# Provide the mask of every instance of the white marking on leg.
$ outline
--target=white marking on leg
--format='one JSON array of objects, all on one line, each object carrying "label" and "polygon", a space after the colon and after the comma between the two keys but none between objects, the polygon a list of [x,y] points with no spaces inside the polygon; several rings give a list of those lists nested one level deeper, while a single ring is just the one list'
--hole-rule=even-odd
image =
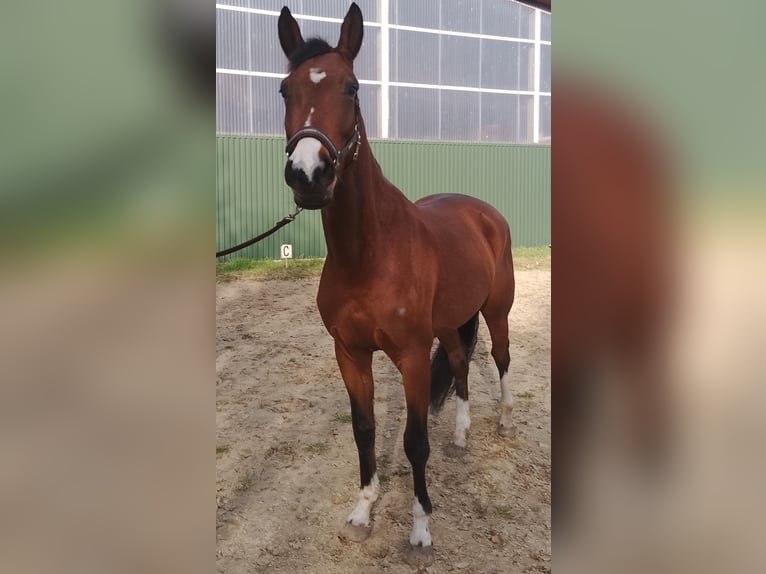
[{"label": "white marking on leg", "polygon": [[508,371],[505,372],[501,378],[501,412],[500,425],[507,427],[513,427],[512,416],[512,412],[514,401],[513,395],[511,391],[510,380],[510,376]]},{"label": "white marking on leg", "polygon": [[309,72],[310,79],[313,83],[317,84],[326,77],[326,72],[325,72],[318,68],[311,68]]},{"label": "white marking on leg", "polygon": [[379,480],[376,472],[372,478],[370,484],[360,489],[358,501],[354,509],[350,514],[348,518],[348,522],[356,526],[370,526],[370,513],[372,506],[379,496]]},{"label": "white marking on leg", "polygon": [[293,152],[289,157],[294,169],[301,169],[306,175],[308,180],[311,181],[314,171],[318,168],[324,166],[324,162],[320,160],[319,153],[321,146],[319,140],[312,138],[304,138],[298,142]]},{"label": "white marking on leg", "polygon": [[466,431],[470,428],[471,420],[470,422],[469,405],[468,401],[457,397],[456,422],[454,437],[454,444],[460,447],[465,447],[466,441]]},{"label": "white marking on leg", "polygon": [[310,127],[311,123],[311,118],[313,114],[314,110],[314,107],[311,107],[310,112],[304,124],[304,127]]},{"label": "white marking on leg", "polygon": [[409,540],[412,546],[422,546],[424,547],[431,546],[432,540],[428,525],[430,515],[426,514],[417,498],[416,497],[413,506],[413,528]]}]

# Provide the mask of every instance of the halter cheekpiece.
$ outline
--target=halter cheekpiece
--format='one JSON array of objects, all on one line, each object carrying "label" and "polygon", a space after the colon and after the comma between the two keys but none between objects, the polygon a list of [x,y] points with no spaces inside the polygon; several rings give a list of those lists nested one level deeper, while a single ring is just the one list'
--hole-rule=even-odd
[{"label": "halter cheekpiece", "polygon": [[327,135],[319,129],[311,127],[303,127],[296,132],[288,139],[285,150],[288,156],[293,152],[298,142],[303,139],[310,137],[319,140],[325,147],[328,151],[335,167],[341,162],[354,145],[355,149],[352,160],[356,161],[359,151],[360,137],[358,120],[359,112],[359,101],[357,96],[355,102],[355,121],[353,133],[342,149],[338,150]]}]

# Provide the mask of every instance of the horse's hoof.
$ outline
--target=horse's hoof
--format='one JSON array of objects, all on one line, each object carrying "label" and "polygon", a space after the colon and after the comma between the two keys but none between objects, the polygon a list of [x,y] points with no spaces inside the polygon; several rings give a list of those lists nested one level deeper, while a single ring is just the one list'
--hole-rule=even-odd
[{"label": "horse's hoof", "polygon": [[354,525],[348,521],[344,526],[340,533],[342,539],[354,542],[362,542],[370,536],[372,530],[372,526]]},{"label": "horse's hoof", "polygon": [[463,458],[467,452],[467,448],[459,446],[453,443],[448,443],[445,448],[444,451],[446,455],[451,458]]},{"label": "horse's hoof", "polygon": [[418,567],[423,567],[432,565],[434,561],[434,555],[433,546],[412,546],[410,545],[408,550],[405,554],[404,560],[408,565]]},{"label": "horse's hoof", "polygon": [[512,438],[516,437],[517,432],[517,428],[515,424],[512,424],[508,426],[501,423],[498,424],[498,435],[508,438]]}]

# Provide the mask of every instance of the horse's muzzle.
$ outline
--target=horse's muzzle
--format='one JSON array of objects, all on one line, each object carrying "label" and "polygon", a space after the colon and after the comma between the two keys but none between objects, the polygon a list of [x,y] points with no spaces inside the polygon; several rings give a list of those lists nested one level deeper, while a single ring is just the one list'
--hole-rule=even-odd
[{"label": "horse's muzzle", "polygon": [[285,169],[285,180],[288,186],[293,190],[295,203],[305,209],[320,209],[332,202],[336,178],[335,165],[327,158],[322,158],[322,165],[315,168],[310,180],[303,169],[294,169],[292,160],[288,160]]}]

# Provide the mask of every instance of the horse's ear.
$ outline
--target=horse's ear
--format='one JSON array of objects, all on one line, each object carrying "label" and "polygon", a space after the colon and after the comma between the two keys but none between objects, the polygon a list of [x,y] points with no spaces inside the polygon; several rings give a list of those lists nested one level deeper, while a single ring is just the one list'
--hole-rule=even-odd
[{"label": "horse's ear", "polygon": [[361,47],[363,36],[363,17],[361,11],[356,3],[352,3],[346,15],[342,24],[339,41],[336,49],[351,60],[355,58]]},{"label": "horse's ear", "polygon": [[280,43],[285,54],[289,58],[294,51],[304,43],[298,24],[291,14],[290,10],[285,6],[282,10],[278,22],[278,32]]}]

